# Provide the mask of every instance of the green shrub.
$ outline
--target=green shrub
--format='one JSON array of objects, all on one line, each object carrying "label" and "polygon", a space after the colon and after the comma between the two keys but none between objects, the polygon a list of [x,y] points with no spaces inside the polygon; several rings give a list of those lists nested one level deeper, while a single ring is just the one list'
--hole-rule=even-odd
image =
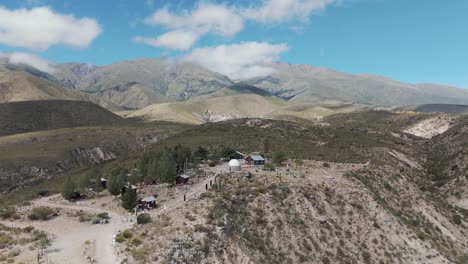
[{"label": "green shrub", "polygon": [[205,198],[211,198],[213,197],[213,193],[208,191],[206,192],[204,192],[200,194],[200,198],[204,199]]},{"label": "green shrub", "polygon": [[18,219],[21,217],[16,213],[16,209],[13,207],[6,207],[0,211],[0,218],[7,219],[13,218],[14,219]]},{"label": "green shrub", "polygon": [[21,252],[19,249],[14,249],[10,251],[8,255],[9,258],[13,258],[19,256]]},{"label": "green shrub", "polygon": [[117,243],[121,243],[125,241],[125,236],[124,238],[123,233],[119,233],[118,235],[117,233],[115,240]]},{"label": "green shrub", "polygon": [[122,233],[123,237],[126,239],[132,238],[133,236],[133,232],[132,234],[131,230],[127,229],[128,230],[124,230]]},{"label": "green shrub", "polygon": [[8,246],[13,244],[14,242],[13,237],[9,236],[11,235],[5,234],[0,232],[0,249],[5,248]]},{"label": "green shrub", "polygon": [[150,215],[146,213],[144,213],[137,216],[137,224],[146,224],[151,222],[152,220]]},{"label": "green shrub", "polygon": [[327,162],[325,162],[321,165],[326,168],[330,168],[330,164]]},{"label": "green shrub", "polygon": [[458,214],[453,214],[452,219],[455,224],[460,225],[461,225],[462,221],[462,219],[460,215]]},{"label": "green shrub", "polygon": [[131,244],[134,246],[138,246],[142,244],[143,243],[141,239],[137,237],[136,237],[131,240]]},{"label": "green shrub", "polygon": [[29,233],[33,231],[35,228],[32,226],[28,226],[23,229],[23,230],[25,233]]},{"label": "green shrub", "polygon": [[104,213],[100,213],[95,216],[99,219],[108,219],[110,218],[107,212],[102,212]]},{"label": "green shrub", "polygon": [[39,220],[43,221],[48,220],[54,215],[54,211],[52,208],[44,206],[39,207],[33,208],[32,213],[28,216],[30,220]]},{"label": "green shrub", "polygon": [[37,190],[37,195],[43,197],[48,196],[50,195],[50,191],[48,190],[39,190],[38,192]]}]

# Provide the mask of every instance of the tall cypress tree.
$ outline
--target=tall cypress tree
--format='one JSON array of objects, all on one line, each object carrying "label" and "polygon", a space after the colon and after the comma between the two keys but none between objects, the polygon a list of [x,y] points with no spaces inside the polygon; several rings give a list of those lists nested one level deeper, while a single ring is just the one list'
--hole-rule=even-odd
[{"label": "tall cypress tree", "polygon": [[70,177],[67,177],[67,178],[63,186],[62,195],[64,198],[68,200],[71,199],[75,197],[75,185],[73,181],[72,181]]},{"label": "tall cypress tree", "polygon": [[113,195],[119,195],[124,184],[121,176],[120,173],[114,173],[109,176],[107,185],[109,192]]},{"label": "tall cypress tree", "polygon": [[135,208],[138,203],[137,191],[136,189],[128,188],[124,194],[122,196],[123,207],[128,210]]}]

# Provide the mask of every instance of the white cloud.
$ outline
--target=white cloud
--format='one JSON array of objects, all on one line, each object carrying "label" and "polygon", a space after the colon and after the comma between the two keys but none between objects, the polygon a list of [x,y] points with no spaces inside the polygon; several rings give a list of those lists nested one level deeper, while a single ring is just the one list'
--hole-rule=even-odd
[{"label": "white cloud", "polygon": [[142,42],[149,45],[171,49],[182,50],[189,50],[197,40],[202,36],[206,34],[213,34],[223,36],[233,36],[242,30],[243,26],[243,20],[241,16],[237,14],[234,10],[222,5],[200,3],[194,11],[184,11],[179,14],[174,14],[169,11],[167,7],[155,11],[153,15],[145,20],[145,23],[152,25],[158,25],[172,30],[155,38],[137,37],[133,39],[138,42]]},{"label": "white cloud", "polygon": [[50,73],[55,71],[54,64],[49,61],[34,54],[28,53],[16,52],[12,52],[10,53],[0,53],[0,58],[4,58],[7,59],[8,63],[15,64],[26,64],[31,66],[41,71]]},{"label": "white cloud", "polygon": [[231,45],[222,45],[214,47],[200,48],[194,50],[183,58],[185,61],[189,61],[197,63],[211,70],[228,76],[235,79],[242,79],[265,76],[274,72],[274,69],[268,66],[267,64],[278,60],[280,55],[288,50],[288,46],[285,44],[271,44],[264,42],[245,42]]},{"label": "white cloud", "polygon": [[201,3],[196,9],[191,12],[184,11],[182,15],[174,15],[166,8],[159,9],[150,17],[145,20],[146,23],[152,25],[160,25],[170,29],[184,30],[191,31],[201,34],[211,33],[226,36],[232,36],[242,30],[243,26],[243,18],[234,11],[223,5],[207,4]]},{"label": "white cloud", "polygon": [[17,47],[21,47],[38,50],[45,50],[54,45],[63,45],[80,48],[87,48],[91,43],[102,31],[96,20],[88,18],[76,18],[71,15],[66,15],[55,13],[48,7],[40,7],[29,9],[24,9],[10,10],[0,6],[0,44]]},{"label": "white cloud", "polygon": [[169,49],[180,50],[184,51],[190,49],[197,40],[199,36],[196,33],[188,31],[179,31],[170,31],[161,35],[156,38],[138,37],[133,38],[133,42],[144,43],[152,46]]},{"label": "white cloud", "polygon": [[261,6],[244,9],[242,12],[245,18],[255,20],[264,23],[280,23],[293,20],[306,20],[312,12],[322,10],[328,5],[336,2],[339,0],[264,0]]}]

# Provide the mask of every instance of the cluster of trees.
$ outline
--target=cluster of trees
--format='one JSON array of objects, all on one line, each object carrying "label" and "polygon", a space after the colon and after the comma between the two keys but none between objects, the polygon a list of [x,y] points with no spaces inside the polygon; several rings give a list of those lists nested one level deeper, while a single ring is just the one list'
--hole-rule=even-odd
[{"label": "cluster of trees", "polygon": [[89,171],[78,180],[78,183],[75,183],[69,176],[65,182],[62,190],[62,194],[65,199],[70,199],[77,198],[76,196],[78,192],[82,192],[86,189],[90,188],[98,192],[102,192],[103,188],[101,180],[102,179],[102,175],[96,167],[92,167]]},{"label": "cluster of trees", "polygon": [[174,181],[176,175],[183,170],[192,159],[192,152],[188,147],[177,145],[172,149],[167,148],[157,152],[150,152],[144,153],[137,163],[136,167],[142,176],[142,181],[148,184],[155,183],[170,183]]},{"label": "cluster of trees", "polygon": [[[125,168],[117,168],[111,171],[107,178],[107,188],[110,194],[117,196],[122,193],[122,189],[126,184],[135,185],[141,182],[148,184],[159,183],[173,183],[177,175],[187,168],[188,164],[197,164],[207,160],[217,161],[223,158],[228,158],[235,153],[234,148],[227,146],[223,146],[211,152],[200,146],[193,151],[188,147],[179,144],[172,148],[168,148],[155,152],[147,152],[142,155],[133,168],[129,169]],[[70,199],[76,198],[77,192],[82,192],[87,189],[92,189],[97,192],[103,191],[102,180],[103,176],[97,168],[93,167],[75,183],[69,178],[67,178],[62,191],[63,198]],[[137,202],[137,195],[132,188],[128,188],[122,197],[124,208],[131,209],[135,207]],[[285,152],[273,152],[273,163],[279,165],[287,159]],[[270,142],[266,139],[263,145],[263,150],[265,154],[270,154]]]}]

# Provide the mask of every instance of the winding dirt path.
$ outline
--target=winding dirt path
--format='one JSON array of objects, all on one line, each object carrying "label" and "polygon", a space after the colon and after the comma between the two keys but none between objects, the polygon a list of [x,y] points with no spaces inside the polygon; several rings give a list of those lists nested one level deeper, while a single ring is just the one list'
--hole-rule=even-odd
[{"label": "winding dirt path", "polygon": [[[70,232],[64,234],[58,235],[46,252],[49,260],[48,263],[61,264],[61,263],[80,264],[84,262],[83,249],[84,244],[88,241],[94,243],[95,247],[95,255],[93,256],[96,262],[100,264],[109,264],[120,263],[114,249],[114,235],[122,230],[130,227],[136,221],[130,222],[124,222],[124,219],[131,217],[129,216],[116,213],[111,211],[95,208],[85,206],[60,204],[50,201],[50,198],[45,198],[37,201],[35,204],[39,206],[45,206],[62,209],[79,210],[90,213],[101,213],[105,212],[109,214],[110,219],[108,224],[103,224],[89,225],[74,229]],[[52,233],[54,234],[53,230],[44,230]]]}]

